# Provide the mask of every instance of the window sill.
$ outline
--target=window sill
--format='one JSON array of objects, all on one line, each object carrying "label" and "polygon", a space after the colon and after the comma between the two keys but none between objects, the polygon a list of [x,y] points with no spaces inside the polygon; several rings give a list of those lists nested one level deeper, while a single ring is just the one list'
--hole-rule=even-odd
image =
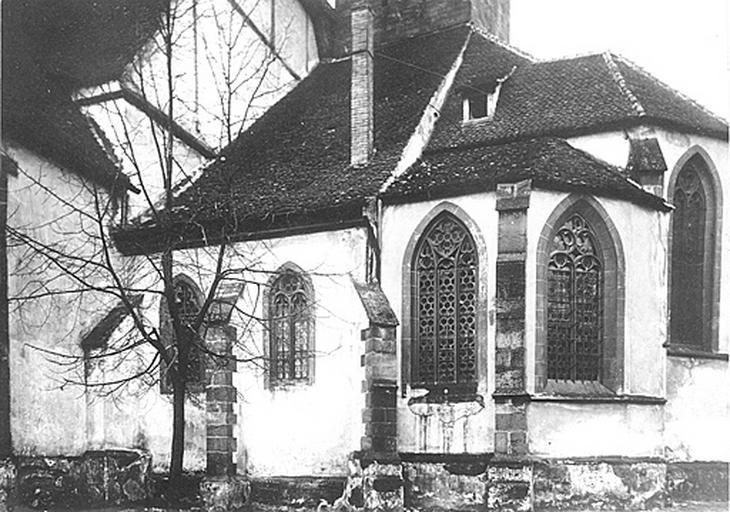
[{"label": "window sill", "polygon": [[666,403],[666,399],[657,396],[617,394],[599,382],[587,381],[576,381],[548,380],[545,388],[538,393],[529,396],[529,401],[534,402],[577,403],[590,403],[594,404],[607,403],[623,403],[653,405],[662,405]]},{"label": "window sill", "polygon": [[530,396],[530,402],[576,403],[589,403],[593,404],[616,403],[622,403],[642,405],[662,405],[666,403],[666,399],[660,397],[641,395],[619,395],[601,396],[579,395],[557,395],[538,394]]},{"label": "window sill", "polygon": [[541,392],[546,395],[554,396],[577,396],[600,397],[610,397],[615,396],[615,393],[600,382],[592,381],[579,381],[559,380],[549,379]]},{"label": "window sill", "polygon": [[483,124],[488,124],[492,122],[495,116],[488,117],[490,116],[482,116],[484,117],[479,117],[466,119],[462,119],[462,126],[466,127],[473,126],[477,126]]},{"label": "window sill", "polygon": [[413,391],[424,390],[428,391],[423,395],[411,397],[408,401],[408,405],[419,404],[430,404],[453,403],[474,402],[483,404],[484,400],[482,396],[476,393],[477,384],[466,384],[445,388],[427,388],[415,386],[410,389]]},{"label": "window sill", "polygon": [[313,381],[309,380],[303,380],[299,381],[278,381],[273,383],[269,383],[268,389],[273,392],[281,391],[282,392],[302,390],[303,389],[309,388],[313,385]]},{"label": "window sill", "polygon": [[667,355],[671,357],[683,357],[700,359],[717,360],[728,361],[729,358],[727,353],[713,352],[685,345],[679,345],[665,344],[664,346],[667,350]]}]

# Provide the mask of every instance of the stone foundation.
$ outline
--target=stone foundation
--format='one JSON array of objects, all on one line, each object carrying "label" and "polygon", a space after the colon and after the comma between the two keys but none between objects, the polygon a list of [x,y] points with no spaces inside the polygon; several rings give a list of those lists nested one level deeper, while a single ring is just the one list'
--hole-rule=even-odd
[{"label": "stone foundation", "polygon": [[446,510],[458,512],[475,512],[484,510],[484,498],[486,494],[486,484],[483,474],[486,469],[486,464],[474,464],[454,462],[445,464],[408,462],[403,464],[406,483],[405,490],[405,503],[408,508],[420,510]]},{"label": "stone foundation", "polygon": [[134,503],[146,500],[150,495],[150,481],[151,457],[149,453],[131,450],[116,450],[112,451],[90,451],[79,457],[15,457],[15,465],[17,469],[16,488],[16,497],[19,503],[35,508],[87,506]]},{"label": "stone foundation", "polygon": [[727,501],[729,493],[728,482],[728,470],[729,464],[725,462],[672,462],[667,464],[666,472],[667,480],[667,491],[670,500],[678,502],[691,500],[696,501]]},{"label": "stone foundation", "polygon": [[223,512],[241,509],[248,502],[251,491],[250,485],[247,478],[243,476],[225,476],[227,477],[205,478],[200,484],[200,496],[205,510],[209,512]]},{"label": "stone foundation", "polygon": [[454,454],[401,454],[403,471],[406,509],[466,512],[488,510],[510,511],[514,512],[576,510],[638,510],[690,501],[728,501],[728,464],[716,462],[669,463],[658,459],[607,458],[603,459],[567,459],[509,458],[490,454],[476,455]]},{"label": "stone foundation", "polygon": [[250,478],[250,503],[280,507],[310,507],[314,509],[324,500],[331,504],[343,494],[347,478],[343,477],[273,477],[269,478]]},{"label": "stone foundation", "polygon": [[14,503],[17,474],[16,468],[14,462],[9,459],[0,459],[0,512],[5,512]]},{"label": "stone foundation", "polygon": [[534,509],[539,510],[558,510],[566,508],[593,510],[608,509],[641,509],[666,505],[667,464],[661,461],[616,459],[612,460],[580,461],[544,461],[534,465]]}]

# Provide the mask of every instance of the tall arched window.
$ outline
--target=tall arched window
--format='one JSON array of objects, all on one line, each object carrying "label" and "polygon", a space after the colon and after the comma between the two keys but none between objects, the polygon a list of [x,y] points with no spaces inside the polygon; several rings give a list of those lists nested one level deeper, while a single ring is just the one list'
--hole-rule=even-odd
[{"label": "tall arched window", "polygon": [[442,212],[428,225],[417,244],[412,263],[412,311],[411,383],[412,387],[424,387],[434,389],[457,389],[475,384],[477,379],[477,345],[476,328],[477,322],[478,254],[474,240],[464,224],[451,213]]},{"label": "tall arched window", "polygon": [[304,274],[292,268],[287,267],[280,271],[270,286],[268,294],[269,327],[270,380],[273,385],[287,383],[312,382],[314,356],[313,351],[314,319],[313,311],[314,300],[311,282]]},{"label": "tall arched window", "polygon": [[[175,306],[181,325],[181,339],[175,340],[171,314],[164,297],[161,304],[160,317],[160,332],[163,343],[173,355],[177,354],[181,345],[186,347],[187,356],[186,375],[188,391],[201,391],[205,380],[205,367],[202,346],[204,342],[199,331],[194,329],[193,325],[201,309],[202,301],[202,293],[195,283],[185,275],[179,275],[174,278],[173,291]],[[163,393],[173,392],[167,365],[162,365],[161,389]]]},{"label": "tall arched window", "polygon": [[713,333],[713,302],[715,247],[716,200],[708,167],[705,161],[699,154],[695,154],[681,168],[675,177],[672,199],[675,208],[672,217],[671,272],[670,297],[670,340],[673,345],[684,345],[703,350],[711,350]]},{"label": "tall arched window", "polygon": [[624,281],[625,269],[622,244],[616,228],[604,208],[591,196],[571,195],[562,201],[548,219],[539,238],[537,250],[536,373],[536,389],[551,393],[601,394],[619,391],[623,385],[624,295]]},{"label": "tall arched window", "polygon": [[596,246],[595,236],[588,222],[579,213],[574,213],[556,232],[552,241],[548,266],[547,320],[547,379],[582,381],[599,381],[601,373],[601,358],[603,339],[602,330],[603,264]]}]

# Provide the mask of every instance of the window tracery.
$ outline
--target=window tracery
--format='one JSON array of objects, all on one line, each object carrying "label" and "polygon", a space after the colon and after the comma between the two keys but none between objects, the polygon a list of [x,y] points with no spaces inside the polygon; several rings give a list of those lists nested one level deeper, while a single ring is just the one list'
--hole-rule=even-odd
[{"label": "window tracery", "polygon": [[[198,331],[194,329],[193,325],[201,309],[200,293],[196,286],[186,276],[177,276],[174,281],[173,288],[173,295],[176,311],[180,322],[181,332],[181,339],[175,341],[171,313],[164,299],[160,316],[162,340],[165,346],[176,354],[182,345],[186,348],[187,360],[185,375],[188,391],[196,391],[204,384],[205,376],[205,362],[202,347],[202,341]],[[167,365],[162,365],[162,373],[161,386],[164,393],[172,393],[172,384]]]},{"label": "window tracery", "polygon": [[310,285],[301,273],[288,269],[280,274],[272,284],[269,297],[270,361],[271,383],[298,382],[310,382],[313,338],[312,294]]},{"label": "window tracery", "polygon": [[580,214],[575,213],[559,228],[553,237],[548,266],[547,327],[547,379],[582,381],[599,381],[601,372],[602,333],[603,265],[591,227]]},{"label": "window tracery", "polygon": [[713,263],[711,198],[700,173],[701,159],[696,157],[689,160],[677,176],[673,197],[674,209],[672,221],[671,275],[670,320],[670,335],[672,344],[691,345],[709,348],[711,310],[712,267]]},{"label": "window tracery", "polygon": [[478,257],[476,246],[472,237],[464,225],[453,214],[443,213],[437,217],[425,231],[416,248],[413,265],[413,348],[412,386],[449,388],[456,385],[474,383],[477,378],[476,328]]}]

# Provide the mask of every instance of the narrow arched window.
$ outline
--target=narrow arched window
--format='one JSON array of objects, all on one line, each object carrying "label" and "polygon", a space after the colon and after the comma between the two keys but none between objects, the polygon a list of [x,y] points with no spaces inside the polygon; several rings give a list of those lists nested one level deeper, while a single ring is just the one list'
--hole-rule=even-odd
[{"label": "narrow arched window", "polygon": [[[201,391],[205,378],[205,368],[202,341],[199,329],[195,329],[194,325],[201,310],[202,296],[199,288],[186,276],[180,275],[175,277],[173,284],[174,307],[179,319],[181,331],[179,339],[175,339],[171,312],[164,297],[161,304],[160,319],[160,332],[163,343],[176,359],[181,347],[185,348],[187,356],[187,361],[185,373],[187,391]],[[173,391],[167,366],[163,365],[162,370],[161,387],[164,394]]]},{"label": "narrow arched window", "polygon": [[311,284],[303,274],[292,269],[282,270],[272,284],[269,292],[270,370],[272,384],[304,382],[312,382],[313,347],[313,296]]},{"label": "narrow arched window", "polygon": [[586,381],[599,381],[601,376],[603,335],[602,331],[603,267],[595,236],[588,222],[579,213],[574,213],[559,228],[553,236],[549,253],[547,307],[547,378],[557,380]]},{"label": "narrow arched window", "polygon": [[477,350],[476,343],[478,254],[474,240],[464,224],[447,211],[437,216],[426,228],[416,247],[412,264],[412,288],[413,292],[412,316],[412,386],[445,389],[459,389],[460,385],[470,385],[475,383],[477,378]]},{"label": "narrow arched window", "polygon": [[714,224],[715,220],[714,203],[706,162],[698,155],[694,155],[681,169],[677,175],[672,199],[675,207],[672,220],[670,323],[671,343],[677,345],[688,345],[709,350],[711,346],[713,269],[714,259]]}]

